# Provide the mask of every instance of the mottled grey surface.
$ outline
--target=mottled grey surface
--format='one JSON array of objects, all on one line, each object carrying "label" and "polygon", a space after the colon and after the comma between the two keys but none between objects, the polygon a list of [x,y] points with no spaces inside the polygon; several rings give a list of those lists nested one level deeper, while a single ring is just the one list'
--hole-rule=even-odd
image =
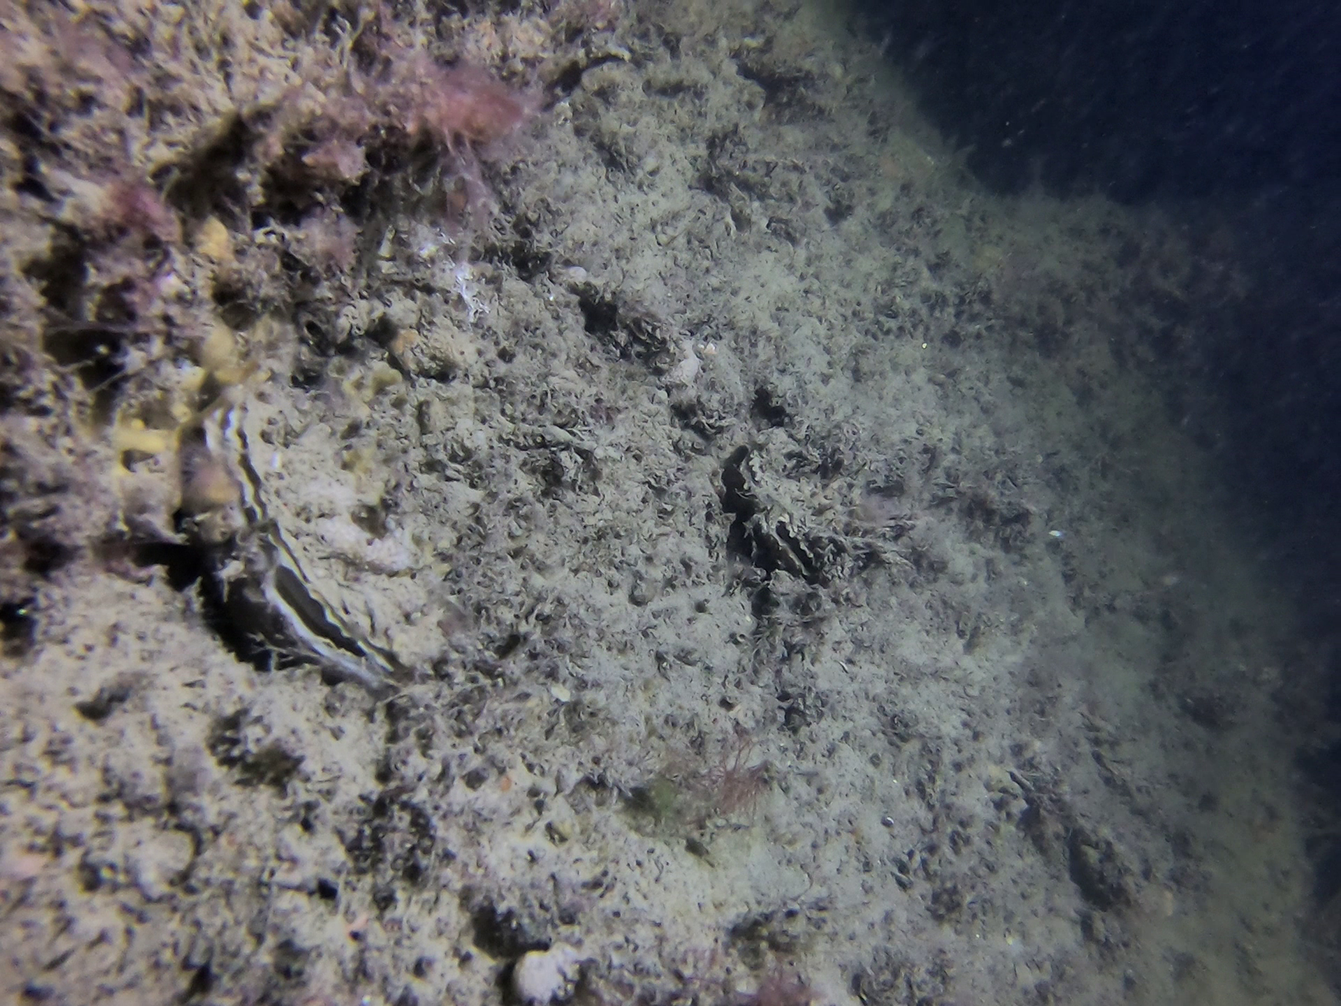
[{"label": "mottled grey surface", "polygon": [[[199,589],[92,554],[41,581],[31,646],[12,646],[0,682],[0,928],[6,989],[68,1002],[485,1003],[506,1001],[509,969],[525,951],[563,945],[584,962],[573,994],[582,1004],[796,1002],[848,1004],[1333,1002],[1306,964],[1298,928],[1308,883],[1289,777],[1289,743],[1273,717],[1289,625],[1210,502],[1201,459],[1157,390],[1154,334],[1186,336],[1234,292],[1196,287],[1188,241],[1174,224],[1095,203],[1000,202],[977,190],[922,124],[871,46],[822,11],[722,4],[639,5],[587,42],[580,82],[486,167],[498,205],[470,260],[425,205],[381,204],[364,220],[358,264],[263,318],[230,322],[213,362],[158,356],[127,395],[184,402],[212,369],[242,402],[268,509],[331,610],[413,671],[386,699],[303,666],[258,670],[268,650],[220,623]],[[530,12],[467,24],[452,45],[506,65],[554,24]],[[79,448],[111,465],[102,432],[14,420],[6,433],[74,456]]]}]

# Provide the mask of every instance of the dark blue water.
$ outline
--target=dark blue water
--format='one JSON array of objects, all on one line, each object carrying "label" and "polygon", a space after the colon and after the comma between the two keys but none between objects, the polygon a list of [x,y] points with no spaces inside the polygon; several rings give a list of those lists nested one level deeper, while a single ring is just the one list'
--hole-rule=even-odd
[{"label": "dark blue water", "polygon": [[1250,198],[1281,187],[1333,183],[1341,166],[1341,8],[1311,0],[1287,0],[1283,3],[1049,2],[1000,4],[985,0],[868,2],[865,10],[888,41],[887,51],[920,90],[925,108],[948,135],[973,148],[969,162],[982,181],[1000,190],[1015,190],[1040,180],[1052,190],[1094,186],[1123,201],[1170,193],[1198,197],[1235,190]]}]

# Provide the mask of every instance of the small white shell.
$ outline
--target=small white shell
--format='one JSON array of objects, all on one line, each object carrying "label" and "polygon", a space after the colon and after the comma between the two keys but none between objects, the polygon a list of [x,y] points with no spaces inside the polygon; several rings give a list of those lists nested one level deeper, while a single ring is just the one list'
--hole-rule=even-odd
[{"label": "small white shell", "polygon": [[578,968],[582,958],[578,950],[568,945],[558,944],[545,951],[531,951],[524,954],[516,964],[513,974],[513,989],[518,999],[529,1006],[547,1006],[554,1001],[568,998],[578,977]]}]

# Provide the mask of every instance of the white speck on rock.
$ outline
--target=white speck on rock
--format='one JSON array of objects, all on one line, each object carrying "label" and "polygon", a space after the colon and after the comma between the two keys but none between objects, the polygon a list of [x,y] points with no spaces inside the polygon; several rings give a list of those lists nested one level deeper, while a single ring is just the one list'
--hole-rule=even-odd
[{"label": "white speck on rock", "polygon": [[694,351],[692,341],[686,339],[682,344],[682,349],[684,356],[681,362],[669,372],[666,378],[666,383],[672,386],[685,387],[692,385],[701,368],[701,361]]},{"label": "white speck on rock", "polygon": [[551,1003],[567,999],[572,993],[574,984],[579,976],[580,953],[573,947],[562,944],[557,944],[546,951],[531,951],[524,954],[516,964],[512,978],[514,991],[519,1000],[531,1006],[547,1006]]}]

